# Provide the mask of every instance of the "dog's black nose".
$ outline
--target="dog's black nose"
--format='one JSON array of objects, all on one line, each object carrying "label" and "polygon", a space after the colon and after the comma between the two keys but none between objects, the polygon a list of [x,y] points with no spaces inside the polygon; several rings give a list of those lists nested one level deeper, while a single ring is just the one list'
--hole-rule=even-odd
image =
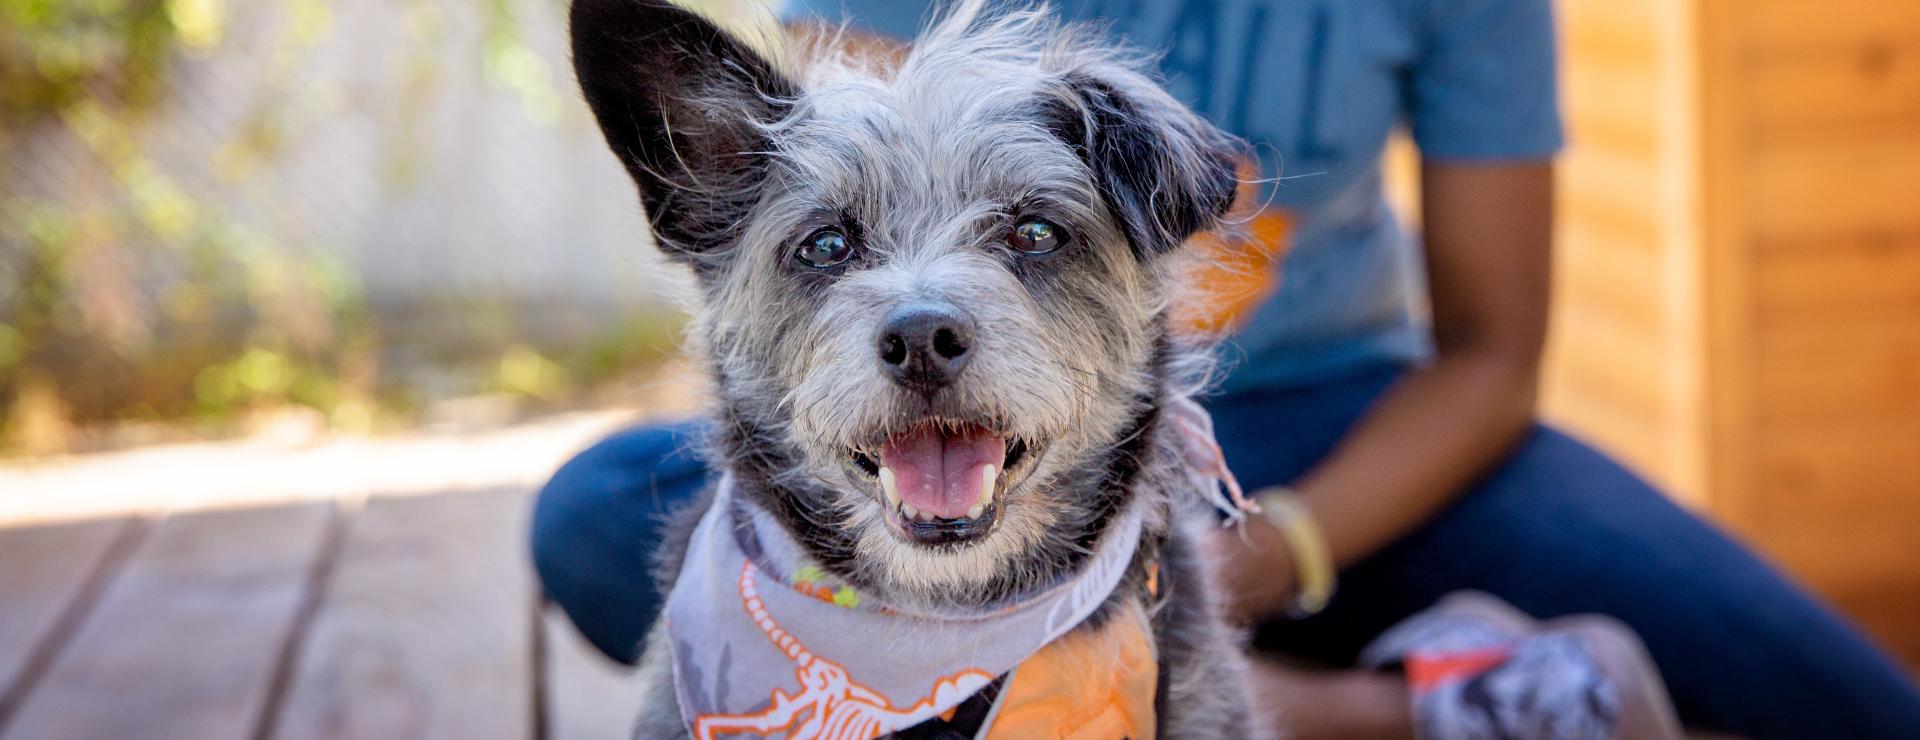
[{"label": "dog's black nose", "polygon": [[953,383],[971,360],[975,343],[975,324],[970,316],[947,304],[917,303],[898,308],[887,317],[879,333],[878,349],[881,362],[894,381],[910,389],[929,395]]}]

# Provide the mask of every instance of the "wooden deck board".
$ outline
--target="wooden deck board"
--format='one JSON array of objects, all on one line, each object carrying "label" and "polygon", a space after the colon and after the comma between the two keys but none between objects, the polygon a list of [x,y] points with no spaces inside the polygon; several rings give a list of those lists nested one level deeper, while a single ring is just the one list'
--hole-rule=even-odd
[{"label": "wooden deck board", "polygon": [[125,517],[76,523],[0,530],[0,606],[0,731],[15,712],[16,703],[24,698],[37,663],[52,659],[71,623],[81,617],[86,605],[76,604],[90,584],[111,574],[99,572],[110,550],[137,524]]},{"label": "wooden deck board", "polygon": [[[0,680],[10,680],[62,628],[65,648],[48,661],[13,721],[0,727],[0,737],[380,738],[536,736],[534,681],[548,679],[545,736],[559,738],[624,736],[632,704],[619,668],[595,653],[559,615],[536,623],[532,580],[523,551],[526,498],[521,492],[497,492],[376,500],[341,533],[330,503],[194,514],[161,521],[146,539],[128,538],[129,518],[0,531],[0,650]],[[101,577],[98,565],[116,546],[126,564]],[[74,610],[77,596],[88,589],[98,592],[92,609]],[[535,630],[545,644],[544,664],[535,671]],[[319,560],[337,549],[337,559],[324,569]]]},{"label": "wooden deck board", "polygon": [[181,738],[246,738],[255,723],[278,653],[301,598],[328,519],[329,507],[321,502],[295,506],[196,513],[162,520],[138,549],[8,727],[6,738]]},{"label": "wooden deck board", "polygon": [[562,740],[606,738],[623,738],[630,735],[639,703],[638,689],[631,677],[631,670],[607,658],[589,643],[558,610],[548,610],[543,617],[541,626],[545,642],[543,675],[546,682],[543,693],[546,704],[547,737]]},{"label": "wooden deck board", "polygon": [[372,499],[348,531],[326,596],[302,646],[285,703],[272,734],[278,740],[333,738],[456,739],[461,740],[514,739],[534,737],[532,644],[534,624],[534,586],[524,551],[527,496],[522,490],[465,494]]}]

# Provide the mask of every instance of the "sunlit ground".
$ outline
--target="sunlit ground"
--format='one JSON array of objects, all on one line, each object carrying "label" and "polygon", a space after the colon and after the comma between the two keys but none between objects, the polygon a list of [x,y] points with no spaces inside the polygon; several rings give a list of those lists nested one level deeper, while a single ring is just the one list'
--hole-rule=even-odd
[{"label": "sunlit ground", "polygon": [[604,435],[646,419],[692,414],[699,396],[698,384],[681,371],[668,371],[629,390],[629,402],[613,408],[565,412],[527,419],[512,419],[507,399],[480,397],[442,405],[437,420],[408,431],[377,435],[337,434],[294,410],[259,425],[252,434],[238,439],[165,444],[94,454],[0,461],[0,528],[142,512],[165,513],[341,497],[409,495],[500,487],[525,489],[539,486],[567,458]]}]

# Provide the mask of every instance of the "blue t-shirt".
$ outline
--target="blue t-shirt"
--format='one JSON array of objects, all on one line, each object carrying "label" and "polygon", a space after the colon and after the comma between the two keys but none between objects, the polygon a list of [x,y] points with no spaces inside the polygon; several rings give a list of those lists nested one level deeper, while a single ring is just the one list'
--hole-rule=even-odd
[{"label": "blue t-shirt", "polygon": [[[1384,201],[1379,163],[1389,132],[1404,123],[1425,159],[1439,161],[1538,159],[1554,154],[1563,142],[1558,112],[1551,0],[1059,0],[1054,7],[1064,18],[1098,21],[1135,47],[1159,54],[1168,90],[1225,129],[1248,140],[1261,152],[1267,176],[1283,178],[1267,194],[1272,204],[1291,213],[1293,226],[1276,288],[1227,344],[1226,390],[1316,382],[1369,366],[1420,361],[1431,353],[1424,271],[1416,247]],[[885,35],[910,39],[933,4],[922,0],[792,0],[788,14],[843,20]]]}]

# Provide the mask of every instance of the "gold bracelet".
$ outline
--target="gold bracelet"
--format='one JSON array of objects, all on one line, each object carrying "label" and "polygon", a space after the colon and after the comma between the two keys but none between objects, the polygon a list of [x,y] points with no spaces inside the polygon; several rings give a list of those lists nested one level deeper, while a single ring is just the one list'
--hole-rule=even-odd
[{"label": "gold bracelet", "polygon": [[1294,561],[1297,579],[1295,591],[1290,608],[1290,615],[1295,618],[1304,618],[1318,613],[1326,607],[1336,588],[1336,575],[1331,554],[1318,524],[1295,491],[1282,485],[1257,492],[1254,497],[1266,519],[1281,532]]}]

